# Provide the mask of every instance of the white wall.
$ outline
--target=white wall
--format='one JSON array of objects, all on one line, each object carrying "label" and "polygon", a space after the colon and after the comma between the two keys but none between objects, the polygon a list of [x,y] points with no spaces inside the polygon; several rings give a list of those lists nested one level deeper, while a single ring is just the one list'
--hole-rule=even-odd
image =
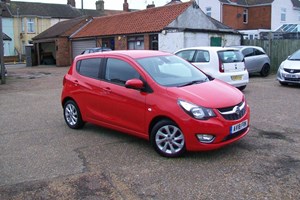
[{"label": "white wall", "polygon": [[[295,24],[299,24],[300,22],[299,17],[300,19],[300,11],[293,8],[293,4],[292,4],[291,0],[274,0],[273,4],[272,5],[272,15],[271,28],[273,31],[277,29],[282,25],[284,24],[288,24],[292,23]],[[286,20],[285,22],[281,21],[281,8],[285,8],[286,10]]]},{"label": "white wall", "polygon": [[213,37],[222,37],[222,46],[226,46],[239,45],[241,44],[241,36],[237,35],[228,34],[206,33],[201,33],[181,32],[176,32],[178,33],[173,33],[159,34],[159,49],[160,51],[164,51],[172,53],[182,48],[192,47],[199,46],[210,46],[210,38]]},{"label": "white wall", "polygon": [[204,13],[206,14],[206,9],[207,7],[211,7],[211,17],[219,21],[222,21],[221,12],[222,14],[221,7],[221,2],[220,4],[219,0],[196,0],[196,2]]}]

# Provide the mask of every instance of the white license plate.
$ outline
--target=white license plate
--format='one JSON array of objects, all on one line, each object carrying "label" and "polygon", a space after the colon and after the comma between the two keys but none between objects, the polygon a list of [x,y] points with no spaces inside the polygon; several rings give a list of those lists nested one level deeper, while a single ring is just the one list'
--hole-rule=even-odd
[{"label": "white license plate", "polygon": [[238,124],[231,126],[230,130],[230,134],[233,134],[247,127],[248,125],[248,120],[246,120]]},{"label": "white license plate", "polygon": [[243,76],[241,75],[237,75],[235,76],[231,76],[231,78],[233,81],[237,81],[242,80]]},{"label": "white license plate", "polygon": [[286,74],[285,77],[288,78],[298,78],[298,75]]}]

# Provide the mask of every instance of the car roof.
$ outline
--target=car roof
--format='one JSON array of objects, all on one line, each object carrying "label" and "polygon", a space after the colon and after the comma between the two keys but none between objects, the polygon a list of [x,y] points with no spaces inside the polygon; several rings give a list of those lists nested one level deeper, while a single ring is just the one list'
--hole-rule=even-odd
[{"label": "car roof", "polygon": [[98,52],[91,54],[89,54],[79,55],[78,58],[89,58],[96,57],[100,55],[104,56],[106,55],[123,56],[130,57],[134,59],[143,58],[147,57],[160,56],[173,55],[173,54],[165,52],[152,50],[116,50],[114,51],[105,51],[100,53]]},{"label": "car roof", "polygon": [[236,50],[236,48],[232,47],[216,47],[212,46],[214,47],[210,46],[201,46],[197,47],[194,47],[184,48],[177,51],[178,52],[184,50],[209,50],[207,51],[212,50],[218,51],[221,50]]}]

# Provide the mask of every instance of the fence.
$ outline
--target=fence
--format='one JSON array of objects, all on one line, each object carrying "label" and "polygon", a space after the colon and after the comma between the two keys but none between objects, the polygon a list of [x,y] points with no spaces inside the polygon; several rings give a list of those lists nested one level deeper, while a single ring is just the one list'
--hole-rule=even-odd
[{"label": "fence", "polygon": [[290,55],[297,50],[300,49],[300,40],[294,39],[286,39],[280,40],[272,39],[270,40],[243,40],[242,43],[244,45],[259,46],[263,48],[269,56],[271,61],[271,73],[275,73],[283,60],[284,60]]}]

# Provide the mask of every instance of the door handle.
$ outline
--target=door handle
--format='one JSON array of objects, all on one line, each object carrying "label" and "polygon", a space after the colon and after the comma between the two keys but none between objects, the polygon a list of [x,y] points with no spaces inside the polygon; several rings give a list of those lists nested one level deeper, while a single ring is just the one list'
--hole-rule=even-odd
[{"label": "door handle", "polygon": [[103,89],[104,93],[108,94],[111,93],[111,88],[107,87],[106,87],[104,88]]},{"label": "door handle", "polygon": [[78,80],[74,80],[74,86],[78,86],[79,81]]}]

